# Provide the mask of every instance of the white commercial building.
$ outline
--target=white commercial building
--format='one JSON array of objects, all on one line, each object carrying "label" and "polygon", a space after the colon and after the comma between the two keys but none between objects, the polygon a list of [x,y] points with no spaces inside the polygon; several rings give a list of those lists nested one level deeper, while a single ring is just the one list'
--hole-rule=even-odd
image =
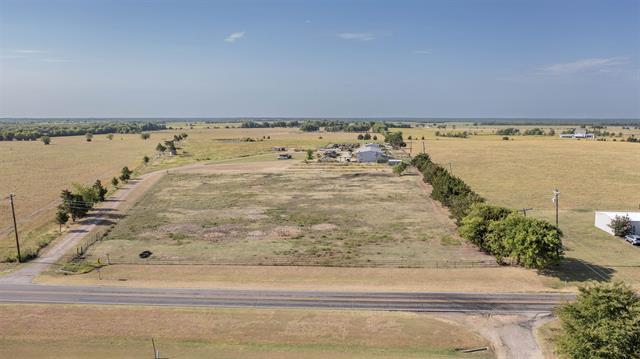
[{"label": "white commercial building", "polygon": [[617,216],[627,216],[630,218],[632,227],[632,234],[640,234],[640,212],[625,212],[603,211],[596,211],[595,214],[595,226],[600,229],[614,236],[613,230],[609,226],[612,220]]}]

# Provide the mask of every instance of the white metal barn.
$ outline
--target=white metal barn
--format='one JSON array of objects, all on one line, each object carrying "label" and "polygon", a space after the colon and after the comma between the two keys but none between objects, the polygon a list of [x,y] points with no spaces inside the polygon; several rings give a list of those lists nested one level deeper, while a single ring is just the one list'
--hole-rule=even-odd
[{"label": "white metal barn", "polygon": [[627,216],[630,218],[632,226],[632,234],[640,234],[640,212],[621,212],[599,211],[595,211],[595,226],[600,229],[614,236],[613,230],[609,226],[612,220],[617,216]]},{"label": "white metal barn", "polygon": [[380,159],[386,159],[387,157],[385,153],[382,150],[379,144],[368,144],[355,151],[358,162],[376,162]]}]

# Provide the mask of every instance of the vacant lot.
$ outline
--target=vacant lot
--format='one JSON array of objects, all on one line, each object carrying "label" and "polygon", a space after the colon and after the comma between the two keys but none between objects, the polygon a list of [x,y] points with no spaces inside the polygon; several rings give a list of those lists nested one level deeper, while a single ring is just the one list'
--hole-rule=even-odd
[{"label": "vacant lot", "polygon": [[[302,164],[269,172],[248,170],[224,171],[215,166],[209,174],[203,168],[195,173],[169,173],[136,204],[127,217],[119,222],[105,239],[92,249],[93,258],[109,258],[116,263],[162,263],[279,264],[345,266],[426,266],[445,265],[447,261],[460,263],[483,262],[491,263],[493,260],[460,240],[446,212],[430,199],[419,183],[419,177],[410,175],[399,177],[392,174],[389,166],[350,166]],[[145,249],[154,253],[149,259],[140,259],[137,255]]]},{"label": "vacant lot", "polygon": [[15,207],[23,249],[33,248],[39,240],[47,239],[47,232],[57,232],[57,227],[53,222],[53,216],[60,192],[74,183],[91,184],[97,179],[101,179],[105,183],[120,171],[123,166],[134,168],[142,163],[142,158],[145,154],[151,156],[154,152],[155,145],[161,138],[170,136],[166,133],[152,133],[149,140],[142,140],[139,135],[126,135],[116,134],[110,142],[105,135],[96,135],[91,142],[87,142],[84,136],[58,137],[51,138],[51,144],[46,146],[39,141],[10,142],[0,141],[2,175],[0,181],[0,260],[15,252],[10,209],[6,196],[10,193],[15,194]]},{"label": "vacant lot", "polygon": [[0,357],[77,358],[136,358],[153,357],[151,338],[155,339],[162,356],[169,357],[209,358],[213,357],[236,358],[413,358],[489,358],[492,353],[463,354],[456,352],[455,348],[474,348],[488,346],[488,341],[461,327],[439,320],[425,314],[303,310],[201,309],[189,308],[117,307],[68,305],[0,305]]},{"label": "vacant lot", "polygon": [[[326,134],[302,133],[297,129],[274,129],[206,128],[200,126],[195,129],[176,129],[171,131],[153,132],[149,140],[142,140],[138,134],[116,134],[110,142],[105,135],[96,135],[91,142],[87,142],[84,136],[54,137],[47,147],[39,141],[10,142],[0,141],[0,151],[4,154],[0,162],[4,173],[0,180],[0,198],[4,198],[11,192],[16,195],[16,211],[24,251],[37,247],[38,242],[52,240],[57,234],[57,226],[52,222],[60,191],[70,187],[72,183],[90,184],[100,178],[105,184],[125,166],[138,169],[140,173],[203,161],[214,161],[248,157],[272,152],[271,146],[289,146],[300,150],[317,147],[333,141],[355,140],[357,134],[335,133]],[[0,203],[0,260],[15,253],[15,248],[9,203],[5,198]],[[180,144],[179,156],[155,158],[155,145],[181,132],[188,132],[189,138]],[[149,165],[141,167],[143,155],[151,157],[152,161]]]},{"label": "vacant lot", "polygon": [[[567,259],[553,275],[563,280],[579,282],[591,279],[600,280],[619,279],[638,286],[640,282],[640,248],[632,246],[594,227],[594,210],[610,210],[637,211],[640,205],[640,143],[607,142],[524,136],[516,137],[511,141],[503,141],[497,136],[472,136],[467,139],[428,139],[426,145],[427,151],[436,161],[446,165],[450,163],[454,174],[461,177],[492,203],[516,209],[534,208],[527,214],[555,221],[555,213],[551,198],[554,187],[560,190],[560,215],[559,224],[565,235],[564,241],[567,247]],[[418,136],[422,133],[432,133],[433,129],[421,130],[406,131]],[[422,150],[422,145],[414,141],[414,149]]]}]

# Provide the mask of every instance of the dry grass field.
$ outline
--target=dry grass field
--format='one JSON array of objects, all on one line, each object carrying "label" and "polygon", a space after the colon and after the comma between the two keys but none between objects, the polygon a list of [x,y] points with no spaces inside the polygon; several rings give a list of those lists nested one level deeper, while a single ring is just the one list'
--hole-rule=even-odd
[{"label": "dry grass field", "polygon": [[0,178],[0,260],[15,253],[11,214],[7,195],[12,192],[15,196],[15,205],[23,249],[27,250],[36,246],[38,241],[49,240],[56,235],[57,227],[53,222],[53,216],[60,192],[74,183],[91,184],[97,179],[101,179],[106,184],[111,177],[118,174],[123,165],[134,168],[142,164],[142,156],[153,155],[156,143],[162,138],[171,136],[166,133],[152,133],[150,140],[142,140],[139,135],[128,135],[116,134],[110,142],[105,135],[96,135],[91,142],[87,142],[84,136],[53,137],[50,145],[45,146],[40,141],[0,142],[2,176]]},{"label": "dry grass field", "polygon": [[[224,128],[224,124],[217,129],[207,128],[201,124],[192,129],[178,129],[152,133],[150,139],[145,141],[135,134],[116,134],[110,142],[105,135],[95,135],[92,142],[85,142],[85,136],[53,137],[50,145],[46,146],[39,141],[9,142],[0,141],[0,147],[3,157],[0,162],[4,174],[0,179],[0,195],[3,199],[11,192],[16,195],[16,211],[23,250],[36,249],[40,241],[49,242],[57,236],[57,226],[52,222],[60,191],[70,187],[72,183],[90,184],[98,178],[106,184],[125,165],[142,173],[203,161],[216,161],[243,158],[270,153],[272,146],[292,146],[301,150],[318,147],[332,141],[348,141],[356,138],[355,134],[335,133],[321,135],[312,133],[302,134],[296,129],[258,129]],[[8,200],[4,199],[0,203],[0,260],[15,253],[11,215]],[[180,156],[154,158],[156,144],[181,132],[189,133],[189,138],[181,144]],[[152,161],[149,165],[141,167],[143,155],[151,157]],[[258,140],[257,142],[245,142],[246,137]],[[275,156],[269,156],[262,159],[271,159]]]},{"label": "dry grass field", "polygon": [[[503,141],[500,136],[490,135],[473,136],[466,139],[436,138],[432,135],[436,129],[411,129],[404,132],[415,137],[425,136],[427,152],[438,162],[451,167],[454,174],[462,178],[491,203],[516,209],[533,208],[529,215],[546,218],[555,222],[555,211],[551,200],[553,188],[561,190],[559,224],[565,235],[564,242],[567,248],[567,260],[550,274],[560,279],[577,283],[589,280],[623,280],[638,287],[640,283],[640,248],[632,246],[594,227],[594,211],[599,210],[637,211],[640,205],[640,143],[562,139],[555,137],[513,136],[511,141]],[[422,149],[422,141],[414,141],[412,146],[415,154]]]},{"label": "dry grass field", "polygon": [[489,346],[487,341],[462,327],[436,319],[427,314],[374,312],[267,309],[219,309],[65,305],[18,305],[2,304],[0,308],[0,357],[29,358],[136,358],[153,357],[151,338],[155,340],[162,355],[167,357],[210,358],[214,357],[235,358],[492,358],[492,352],[465,354],[457,352],[457,348],[473,348]]},{"label": "dry grass field", "polygon": [[[395,176],[387,165],[354,165],[348,166],[298,163],[268,172],[249,166],[229,167],[241,169],[229,172],[215,166],[208,171],[202,169],[194,173],[169,173],[147,193],[111,231],[107,237],[92,248],[90,260],[109,257],[112,263],[139,264],[187,263],[210,264],[365,266],[420,267],[444,266],[449,262],[472,265],[480,262],[490,264],[494,261],[460,239],[446,211],[428,197],[428,193],[422,188],[417,175]],[[154,253],[150,258],[140,259],[137,255],[146,249]]]}]

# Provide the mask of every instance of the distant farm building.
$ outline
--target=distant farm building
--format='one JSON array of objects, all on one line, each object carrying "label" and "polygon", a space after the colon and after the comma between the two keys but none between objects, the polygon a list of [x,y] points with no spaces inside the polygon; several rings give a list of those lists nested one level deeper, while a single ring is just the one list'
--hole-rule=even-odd
[{"label": "distant farm building", "polygon": [[285,154],[279,154],[278,157],[279,160],[284,160],[291,159],[292,157],[292,155],[287,153],[283,153]]},{"label": "distant farm building", "polygon": [[595,226],[600,229],[614,236],[614,231],[609,226],[612,220],[618,216],[622,217],[627,216],[630,218],[632,227],[632,234],[640,234],[640,212],[618,212],[600,211],[596,211],[595,214]]},{"label": "distant farm building", "polygon": [[360,148],[355,151],[356,158],[358,162],[376,162],[385,161],[389,158],[384,152],[379,144],[367,144]]},{"label": "distant farm building", "polygon": [[594,138],[594,134],[590,133],[587,133],[587,132],[586,128],[576,128],[573,133],[568,133],[562,134],[561,133],[560,138]]},{"label": "distant farm building", "polygon": [[286,151],[287,149],[286,147],[280,146],[276,146],[272,147],[272,150],[275,151]]}]

